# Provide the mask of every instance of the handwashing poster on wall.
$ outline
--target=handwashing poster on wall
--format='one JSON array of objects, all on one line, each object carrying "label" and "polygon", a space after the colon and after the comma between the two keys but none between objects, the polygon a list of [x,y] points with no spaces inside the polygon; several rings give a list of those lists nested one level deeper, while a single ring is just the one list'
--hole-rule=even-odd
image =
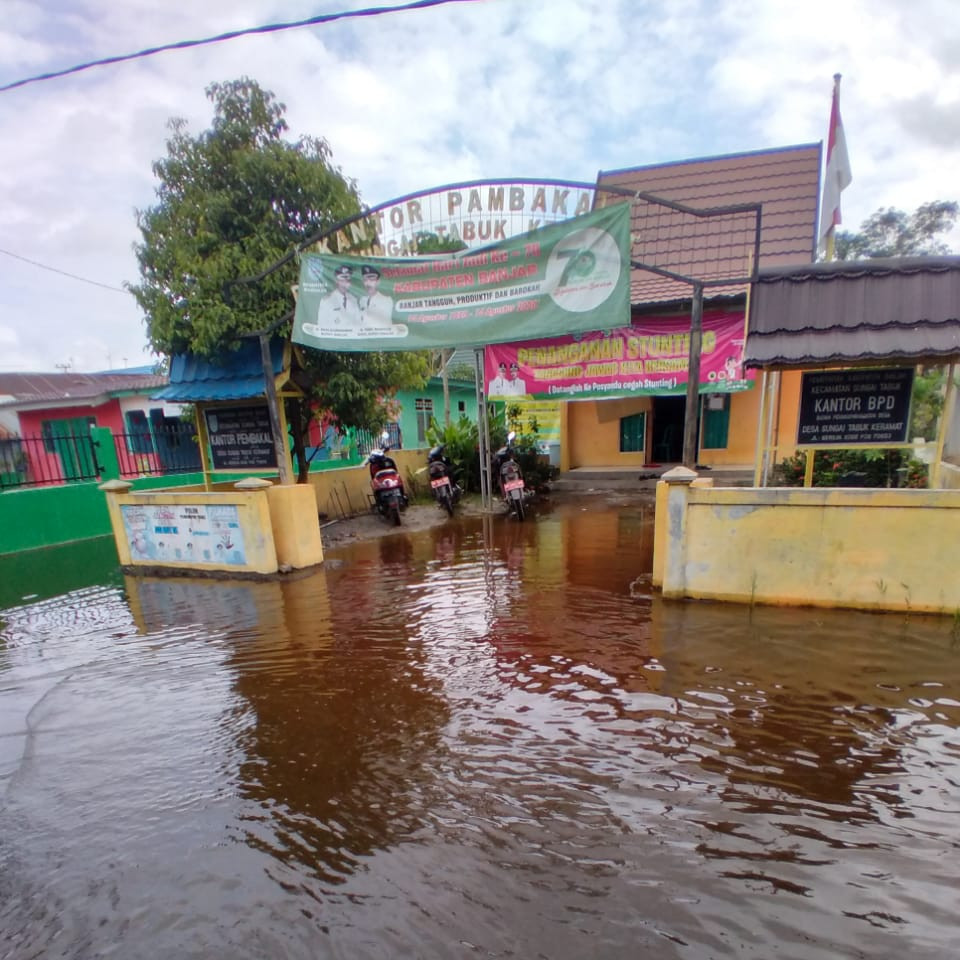
[{"label": "handwashing poster on wall", "polygon": [[164,505],[122,505],[121,511],[132,560],[137,561],[226,564],[242,566],[246,564],[245,548],[236,505]]}]

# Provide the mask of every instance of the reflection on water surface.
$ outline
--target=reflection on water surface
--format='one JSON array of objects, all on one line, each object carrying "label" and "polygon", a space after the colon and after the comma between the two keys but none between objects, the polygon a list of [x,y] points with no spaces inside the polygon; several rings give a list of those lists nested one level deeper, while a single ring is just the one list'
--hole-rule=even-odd
[{"label": "reflection on water surface", "polygon": [[0,611],[0,957],[615,957],[942,958],[955,940],[960,770],[960,654],[948,620],[662,602],[649,591],[652,530],[648,508],[613,509],[587,502],[560,506],[523,525],[504,518],[458,519],[423,534],[400,533],[335,551],[325,571],[283,583],[127,579]]}]

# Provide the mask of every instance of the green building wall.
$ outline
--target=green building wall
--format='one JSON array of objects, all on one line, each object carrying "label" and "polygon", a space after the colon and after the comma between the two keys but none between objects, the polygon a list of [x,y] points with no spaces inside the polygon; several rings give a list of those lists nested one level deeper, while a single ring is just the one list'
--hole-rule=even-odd
[{"label": "green building wall", "polygon": [[[417,401],[429,400],[432,407],[432,416],[442,427],[444,414],[444,403],[442,381],[438,376],[430,380],[423,388],[416,390],[403,390],[398,392],[397,399],[401,407],[401,414],[399,419],[403,449],[412,449],[425,446],[425,442],[421,441],[418,425],[422,415]],[[456,422],[462,414],[473,422],[477,421],[476,385],[471,381],[450,380],[449,384],[451,421]]]}]

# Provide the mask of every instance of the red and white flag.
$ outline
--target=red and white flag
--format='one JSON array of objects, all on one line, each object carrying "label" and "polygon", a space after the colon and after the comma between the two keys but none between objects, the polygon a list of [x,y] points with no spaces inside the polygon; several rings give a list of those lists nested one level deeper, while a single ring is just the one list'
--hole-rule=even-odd
[{"label": "red and white flag", "polygon": [[837,73],[834,77],[834,84],[823,186],[820,216],[819,237],[820,244],[827,252],[827,258],[832,260],[835,227],[842,222],[840,197],[841,193],[852,181],[852,176],[839,106],[839,88],[841,75]]}]

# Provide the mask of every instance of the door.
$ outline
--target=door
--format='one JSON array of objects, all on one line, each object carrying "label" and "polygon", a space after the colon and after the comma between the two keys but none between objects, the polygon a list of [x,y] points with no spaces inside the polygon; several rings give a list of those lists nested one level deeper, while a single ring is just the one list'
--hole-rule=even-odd
[{"label": "door", "polygon": [[730,394],[720,393],[705,395],[702,400],[702,449],[726,449],[728,442],[730,411]]},{"label": "door", "polygon": [[59,464],[61,479],[66,480],[91,479],[97,478],[98,468],[94,455],[90,429],[97,424],[94,417],[73,418],[42,421],[41,430],[46,452],[56,454]]},{"label": "door", "polygon": [[686,396],[666,396],[653,397],[652,448],[652,457],[654,462],[663,463],[675,463],[682,461],[683,447],[683,433]]}]

